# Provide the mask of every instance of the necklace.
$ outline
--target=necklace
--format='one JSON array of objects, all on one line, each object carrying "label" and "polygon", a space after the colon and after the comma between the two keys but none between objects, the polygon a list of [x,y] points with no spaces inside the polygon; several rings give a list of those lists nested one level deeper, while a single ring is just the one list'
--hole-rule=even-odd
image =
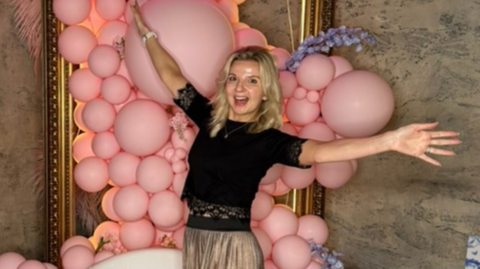
[{"label": "necklace", "polygon": [[224,138],[227,139],[230,134],[246,126],[248,124],[246,123],[242,125],[229,132],[228,132],[227,128],[227,124],[225,124],[224,129],[225,129],[225,133]]}]

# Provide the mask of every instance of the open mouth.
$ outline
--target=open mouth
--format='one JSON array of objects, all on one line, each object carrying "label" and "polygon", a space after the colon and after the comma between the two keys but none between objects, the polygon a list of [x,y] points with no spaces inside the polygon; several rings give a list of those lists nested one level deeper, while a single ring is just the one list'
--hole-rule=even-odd
[{"label": "open mouth", "polygon": [[249,98],[247,97],[234,97],[234,101],[236,106],[242,106],[246,104],[248,102]]}]

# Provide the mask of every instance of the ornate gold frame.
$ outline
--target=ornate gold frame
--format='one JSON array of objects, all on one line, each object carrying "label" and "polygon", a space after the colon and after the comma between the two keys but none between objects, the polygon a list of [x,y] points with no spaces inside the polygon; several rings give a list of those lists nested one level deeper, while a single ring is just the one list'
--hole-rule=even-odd
[{"label": "ornate gold frame", "polygon": [[[75,216],[73,171],[72,144],[76,134],[76,129],[73,119],[74,102],[68,92],[67,87],[68,78],[73,70],[73,66],[67,63],[59,54],[57,48],[57,42],[58,34],[63,30],[63,26],[55,18],[52,7],[53,0],[43,0],[43,32],[44,36],[43,51],[43,67],[44,117],[44,174],[46,190],[46,215],[47,222],[45,255],[48,262],[61,266],[59,256],[61,244],[75,233]],[[319,30],[332,27],[334,0],[302,0],[300,39],[301,42],[306,36],[317,34]],[[319,185],[315,184],[304,190],[294,190],[287,195],[288,204],[300,215],[309,214],[323,215],[323,206],[324,190]]]}]

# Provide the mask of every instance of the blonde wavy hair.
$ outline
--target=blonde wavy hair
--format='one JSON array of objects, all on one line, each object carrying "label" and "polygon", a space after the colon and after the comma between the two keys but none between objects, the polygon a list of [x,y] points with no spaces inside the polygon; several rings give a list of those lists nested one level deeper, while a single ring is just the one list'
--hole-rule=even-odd
[{"label": "blonde wavy hair", "polygon": [[274,58],[270,52],[264,48],[251,46],[238,50],[231,55],[227,61],[217,81],[217,92],[211,101],[213,108],[212,115],[212,119],[210,123],[210,136],[215,137],[220,130],[225,126],[229,113],[229,106],[225,90],[227,81],[232,64],[236,61],[253,61],[259,63],[260,81],[265,98],[260,105],[259,111],[255,118],[249,126],[246,133],[258,133],[270,128],[279,128],[283,125],[282,108],[282,103],[283,99],[278,78],[278,73]]}]

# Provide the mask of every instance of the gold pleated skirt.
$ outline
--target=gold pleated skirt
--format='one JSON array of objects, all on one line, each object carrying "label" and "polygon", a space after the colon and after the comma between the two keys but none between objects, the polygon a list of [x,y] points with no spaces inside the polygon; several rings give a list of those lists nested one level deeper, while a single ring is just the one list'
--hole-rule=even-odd
[{"label": "gold pleated skirt", "polygon": [[184,236],[183,253],[183,269],[264,269],[264,264],[263,253],[255,236],[251,231],[213,231],[186,227]]}]

